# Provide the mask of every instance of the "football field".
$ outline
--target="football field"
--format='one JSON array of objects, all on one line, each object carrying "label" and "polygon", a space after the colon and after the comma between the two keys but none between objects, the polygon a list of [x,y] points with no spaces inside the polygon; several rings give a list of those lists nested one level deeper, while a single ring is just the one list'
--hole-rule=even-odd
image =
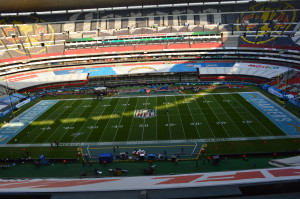
[{"label": "football field", "polygon": [[8,143],[48,143],[52,142],[69,143],[123,142],[132,141],[186,140],[220,138],[234,138],[251,137],[274,136],[282,136],[286,135],[283,131],[238,93],[232,94],[185,95],[163,96],[149,96],[135,97],[105,98],[101,101],[92,99],[60,100],[53,106],[32,122],[13,139]]}]

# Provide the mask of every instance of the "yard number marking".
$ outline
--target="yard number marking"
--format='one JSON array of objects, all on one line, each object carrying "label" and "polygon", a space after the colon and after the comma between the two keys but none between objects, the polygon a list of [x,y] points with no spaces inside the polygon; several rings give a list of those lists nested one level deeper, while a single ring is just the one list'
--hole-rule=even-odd
[{"label": "yard number marking", "polygon": [[74,129],[74,127],[72,126],[68,127],[62,127],[66,130]]},{"label": "yard number marking", "polygon": [[109,104],[103,104],[105,105],[101,105],[104,107],[112,106]]},{"label": "yard number marking", "polygon": [[45,127],[41,128],[42,131],[49,130],[52,128],[50,127]]},{"label": "yard number marking", "polygon": [[193,122],[195,123],[190,123],[191,126],[198,126],[202,124],[203,123],[197,122]]},{"label": "yard number marking", "polygon": [[168,123],[164,125],[166,126],[170,126],[171,127],[177,125],[173,123]]},{"label": "yard number marking", "polygon": [[114,128],[123,128],[123,125],[113,125],[115,126],[111,126]]},{"label": "yard number marking", "polygon": [[223,125],[229,122],[219,121],[221,122],[217,122],[215,123],[219,125]]},{"label": "yard number marking", "polygon": [[86,128],[91,129],[98,129],[98,126],[89,126]]},{"label": "yard number marking", "polygon": [[253,121],[245,120],[247,121],[242,121],[242,123],[248,124],[253,123]]},{"label": "yard number marking", "polygon": [[141,128],[150,126],[147,124],[139,124],[140,129]]}]

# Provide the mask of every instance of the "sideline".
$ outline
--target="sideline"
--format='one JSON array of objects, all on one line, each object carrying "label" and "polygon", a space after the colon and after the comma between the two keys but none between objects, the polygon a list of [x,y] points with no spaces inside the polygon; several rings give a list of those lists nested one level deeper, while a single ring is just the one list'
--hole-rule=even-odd
[{"label": "sideline", "polygon": [[[60,143],[60,146],[87,146],[91,145],[96,146],[103,146],[117,145],[144,144],[164,144],[168,143],[170,144],[183,143],[181,142],[187,143],[204,142],[202,143],[213,142],[234,141],[242,141],[259,140],[263,140],[270,139],[274,140],[278,139],[299,138],[300,138],[300,135],[288,135],[286,136],[273,136],[255,137],[251,137],[239,138],[241,137],[235,138],[217,138],[201,139],[181,140],[172,140],[152,141],[138,141],[118,142],[99,142],[79,143]],[[0,147],[50,147],[50,143],[46,143],[42,144],[6,144],[0,145]]]}]

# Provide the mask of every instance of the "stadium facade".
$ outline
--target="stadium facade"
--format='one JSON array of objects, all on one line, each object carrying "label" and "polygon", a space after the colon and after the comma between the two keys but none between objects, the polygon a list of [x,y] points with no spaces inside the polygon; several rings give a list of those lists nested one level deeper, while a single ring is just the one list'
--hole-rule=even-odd
[{"label": "stadium facade", "polygon": [[[6,88],[20,92],[33,92],[56,88],[79,86],[125,86],[167,83],[190,83],[223,82],[266,84],[271,87],[276,84],[273,92],[282,96],[282,89],[293,98],[298,98],[299,92],[298,86],[300,82],[298,74],[300,59],[300,22],[300,1],[294,1],[194,1],[167,0],[161,1],[84,1],[28,1],[7,2],[1,6],[0,27],[0,84],[4,93]],[[212,197],[234,195],[242,195],[235,184],[260,185],[266,183],[275,184],[278,180],[276,176],[285,177],[279,180],[299,183],[298,167],[271,177],[267,171],[253,171],[259,179],[268,176],[268,180],[244,181],[236,181],[229,185],[231,191],[222,192],[228,185],[218,184],[219,194],[213,195],[201,195]],[[166,186],[164,191],[146,196],[148,189],[162,189],[151,184],[151,187],[142,187],[131,197],[142,198],[167,197],[166,192],[174,187]],[[20,190],[12,188],[20,194],[32,192],[36,194],[40,192],[27,185],[23,190],[20,182]],[[178,195],[182,197],[200,197],[198,188],[190,195]],[[195,177],[180,188],[196,187],[188,183],[199,179]],[[99,191],[94,186],[86,187],[82,191]],[[229,172],[221,175],[231,177],[237,175]],[[4,185],[0,189],[3,193],[7,191]],[[54,191],[45,187],[44,193]],[[213,179],[215,174],[209,174],[208,178]],[[298,104],[297,100],[290,99],[292,103]],[[4,181],[9,188],[11,182]],[[107,188],[100,191],[113,191]],[[45,179],[47,185],[54,187]],[[100,183],[111,179],[102,179]],[[213,191],[207,187],[206,192]],[[67,193],[71,190],[60,190]],[[195,174],[200,178],[203,174]],[[124,188],[124,193],[129,188]],[[9,190],[6,194],[12,194]],[[106,186],[110,186],[108,181]]]}]

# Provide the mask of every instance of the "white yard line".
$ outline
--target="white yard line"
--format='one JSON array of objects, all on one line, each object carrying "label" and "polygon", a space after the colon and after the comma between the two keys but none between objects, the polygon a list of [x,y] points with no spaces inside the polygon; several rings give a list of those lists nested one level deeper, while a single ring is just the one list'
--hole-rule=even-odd
[{"label": "white yard line", "polygon": [[[121,115],[121,118],[120,118],[118,126],[120,126],[123,116],[125,111],[129,105],[125,105],[127,106],[124,106],[124,109]],[[115,138],[118,132],[119,128],[117,128],[114,136],[113,141],[115,141]],[[129,100],[129,99],[128,97],[126,104],[128,104]]]},{"label": "white yard line", "polygon": [[198,145],[196,141],[195,144],[195,146],[191,154],[192,155],[193,155]]},{"label": "white yard line", "polygon": [[[170,95],[172,94],[162,95],[164,94],[160,95],[154,95],[148,96],[142,95],[126,96],[107,97],[104,97],[104,99],[122,98],[126,98],[143,97],[156,97],[173,96],[193,96],[198,95],[200,96],[205,95],[226,94],[243,93],[255,93],[255,91],[251,92],[238,92],[222,93],[206,93],[190,94],[174,94]],[[77,98],[75,99],[58,99],[61,100],[91,100],[95,98]]]},{"label": "white yard line", "polygon": [[[70,126],[72,126],[76,123],[80,116],[83,111],[84,113],[84,110],[80,110],[80,114],[78,116],[76,113],[77,117],[76,115],[76,120],[74,122],[70,123]],[[73,129],[69,129],[65,132],[64,132],[63,136],[60,137],[58,141],[59,143],[63,137],[71,130]],[[75,114],[76,112],[76,110],[82,107],[82,106],[79,105],[75,110]],[[87,105],[89,105],[93,102],[91,102]],[[81,102],[80,104],[82,104]]]},{"label": "white yard line", "polygon": [[[100,116],[98,117],[101,117],[103,113],[108,107],[109,106],[107,106],[104,108],[103,109],[101,112],[102,113],[99,113]],[[91,130],[85,141],[86,142],[90,136],[93,131],[93,129],[91,129]],[[109,105],[112,99],[110,99],[108,103],[106,105]],[[100,120],[96,120],[95,124],[96,122],[96,125],[99,121]],[[103,105],[102,103],[101,107]]]},{"label": "white yard line", "polygon": [[164,96],[166,104],[165,102],[165,104],[167,111],[168,124],[170,137],[171,141],[172,139],[172,135],[170,127],[169,112],[168,114],[169,110],[167,104],[168,106],[168,102],[166,96]]},{"label": "white yard line", "polygon": [[119,104],[121,100],[119,99],[116,105],[115,106],[115,107],[112,114],[111,114],[109,119],[105,127],[102,132],[102,134],[98,142],[100,142],[100,141],[102,138],[104,134],[107,127],[108,126],[111,119],[114,114],[115,111],[118,106],[118,104]]},{"label": "white yard line", "polygon": [[[220,122],[219,118],[215,113],[211,107],[210,104],[211,103],[207,103],[210,108],[212,112],[215,116],[218,121]],[[230,137],[226,129],[223,124],[220,124],[225,131],[225,132],[227,135],[227,137]],[[205,97],[204,95],[204,98],[206,101]]]},{"label": "white yard line", "polygon": [[[64,134],[65,135],[61,136],[58,142],[62,141],[60,140],[72,129],[68,129]],[[70,124],[70,126],[74,125],[79,118],[80,117],[76,117],[76,120]],[[82,106],[79,105],[75,110],[76,113],[76,110],[82,107]],[[85,110],[81,110],[80,113],[83,113]],[[89,106],[92,102],[92,101],[88,104]],[[87,108],[88,108],[87,106],[86,110]]]},{"label": "white yard line", "polygon": [[[145,124],[146,119],[145,117],[143,120],[143,126],[142,137],[142,141],[144,138]],[[149,98],[147,98],[145,104],[146,102],[146,110],[147,108],[147,103]]]},{"label": "white yard line", "polygon": [[[252,126],[253,125],[251,125],[248,123],[246,123],[253,131],[257,136],[259,136],[256,132],[255,128],[254,130]],[[241,115],[240,112],[236,111],[239,116],[244,120],[247,120],[242,113]],[[234,101],[238,101],[231,95],[230,94],[231,99],[232,97]],[[230,102],[229,104],[234,110],[235,108],[235,106],[234,108]],[[222,94],[222,98],[226,100],[227,99],[223,97],[223,96]],[[245,109],[244,106],[243,109]]]},{"label": "white yard line", "polygon": [[[130,138],[131,128],[132,130],[133,121],[135,117],[133,115],[131,122],[129,130],[129,135],[128,133],[127,141],[130,141],[128,139]],[[138,98],[136,103],[134,111],[135,110],[137,110],[137,106],[139,103],[138,102],[140,98],[141,97],[136,97]]]},{"label": "white yard line", "polygon": [[[193,115],[188,104],[190,103],[187,103],[186,106],[187,106],[191,116],[193,120],[194,124],[196,123]],[[201,138],[198,130],[197,126],[193,126],[195,127],[199,138]],[[184,97],[185,101],[187,101],[185,95]],[[193,100],[194,100],[194,99],[193,98]]]},{"label": "white yard line", "polygon": [[[255,118],[256,122],[257,120],[259,124],[260,123],[261,126],[269,132],[271,136],[274,136],[269,129],[264,126],[250,111],[249,112],[247,108],[246,108],[240,103],[239,102],[237,99],[232,96],[233,97],[236,102],[237,100],[237,103],[241,106],[254,118]],[[262,111],[259,110],[254,106],[250,103],[252,106],[260,112]],[[260,136],[257,134],[256,132],[257,136]]]},{"label": "white yard line", "polygon": [[[149,98],[150,97],[155,97],[156,101],[156,106],[157,104],[157,97],[165,97],[166,102],[168,104],[167,98],[168,96],[172,97],[179,96],[202,96],[209,95],[226,94],[233,95],[231,94],[246,93],[257,93],[261,94],[258,92],[232,92],[230,93],[209,93],[197,94],[171,95],[163,95],[141,96],[135,96],[113,97],[107,97],[104,99],[109,99],[110,101],[115,98],[127,98],[127,103],[129,100],[129,98],[136,98],[136,97],[140,98],[147,97],[147,102]],[[269,132],[269,134],[273,136],[270,130],[264,127],[259,120],[258,120],[253,116],[251,112],[250,112],[241,104],[233,97],[234,100],[249,113],[251,114],[254,119],[259,122],[261,126]],[[54,134],[55,136],[56,131],[60,129],[62,124],[61,123],[56,129],[44,142],[46,143]],[[59,101],[69,100],[74,101],[72,104],[77,100],[82,100],[91,99],[93,98],[83,98],[79,99],[64,99]],[[196,105],[198,106],[202,116],[203,116],[206,121],[207,123],[207,121],[201,109],[199,104],[195,101]],[[156,140],[158,135],[157,124],[157,116],[156,118]],[[170,126],[169,127],[170,139],[172,139],[172,132]],[[40,135],[36,136],[32,142],[33,142],[41,136],[42,136],[42,132]],[[75,112],[70,113],[70,115],[75,115],[79,113],[75,109]],[[210,129],[214,137],[215,137],[214,133],[212,130],[210,125],[208,123],[208,126]],[[54,121],[61,116],[64,112],[58,114],[56,118]],[[170,120],[169,113],[167,112],[168,122],[170,125]],[[143,127],[142,140],[144,135],[145,127]],[[184,130],[182,120],[180,116],[181,123],[183,130]],[[216,117],[219,121],[219,117],[217,117],[213,110],[212,112]],[[198,135],[200,136],[199,131],[200,130],[196,127]],[[194,121],[195,121],[194,116],[192,113],[191,116],[193,120]],[[105,128],[106,129],[112,116],[111,116]],[[227,130],[223,127],[225,126],[222,125],[222,126],[228,136]],[[168,110],[170,105],[166,104],[167,111]],[[40,128],[38,124],[33,130],[37,128]],[[117,129],[114,138],[115,140],[115,137],[119,129]],[[187,104],[188,107],[191,114],[190,106]],[[179,109],[176,101],[177,110],[179,111]],[[225,112],[230,119],[232,122],[232,119],[228,116],[229,115]],[[121,123],[123,115],[122,116],[119,124]],[[212,111],[210,104],[208,104],[208,105]],[[99,142],[102,138],[103,134],[102,134],[100,139]],[[132,126],[132,122],[130,128],[131,131]],[[71,129],[68,129],[65,133],[66,133]],[[126,110],[127,106],[126,105],[124,110]],[[89,135],[85,141],[87,141],[87,140],[90,135]],[[82,126],[79,131],[84,127]],[[217,100],[217,102],[220,106],[219,102]],[[103,113],[105,109],[103,109],[102,113]],[[128,138],[129,139],[130,135],[129,133]],[[144,121],[144,126],[145,124],[145,119]],[[62,139],[63,136],[59,138]],[[21,141],[25,139],[24,137]],[[118,101],[117,105],[120,102]],[[114,110],[115,110],[117,106],[116,106]],[[250,126],[252,129],[254,128]],[[257,134],[255,130],[255,134]],[[184,134],[186,137],[185,133],[185,131]],[[265,97],[264,94],[263,97]],[[286,110],[283,111],[286,112]],[[137,103],[136,106],[137,108]],[[234,122],[233,123],[235,126]]]},{"label": "white yard line", "polygon": [[[54,134],[55,136],[56,131],[60,131],[59,130],[61,131],[61,126],[63,126],[63,123],[59,125],[56,129],[51,135],[51,136],[48,137],[45,141],[49,140],[49,138],[51,138]],[[77,112],[77,108],[78,110],[80,106],[79,106],[73,111]],[[62,118],[60,119],[64,119],[66,118]],[[81,101],[80,105],[82,103]],[[60,137],[59,141],[61,139]],[[64,134],[66,133],[65,131]]]},{"label": "white yard line", "polygon": [[174,104],[175,102],[177,109],[178,114],[179,112],[179,116],[178,116],[180,119],[181,123],[181,127],[182,127],[185,139],[186,139],[186,135],[185,131],[181,117],[181,116],[178,105],[177,106],[177,101],[175,96],[173,96],[175,100]]},{"label": "white yard line", "polygon": [[241,134],[241,136],[246,137],[243,133],[238,127],[228,114],[223,108],[220,104],[217,99],[214,98],[217,103],[219,106],[228,117],[229,119],[238,130]]},{"label": "white yard line", "polygon": [[[58,116],[54,119],[52,120],[55,121],[64,113],[66,112],[64,111],[59,114],[56,115]],[[44,129],[42,132],[42,133],[33,140],[31,142],[35,143],[33,142],[40,137],[44,133]],[[42,127],[39,126],[41,125],[36,125],[38,126],[33,129],[34,132],[37,127],[37,129]],[[53,132],[52,133],[48,138],[52,136],[53,135],[55,131]],[[75,102],[76,101],[72,102],[71,106],[75,103]],[[49,139],[47,139],[43,142],[46,143],[48,142],[45,142]],[[64,106],[65,103],[64,103],[60,106]],[[52,115],[51,113],[50,117]],[[55,112],[54,115],[56,114]],[[51,126],[50,124],[49,126]]]},{"label": "white yard line", "polygon": [[214,132],[213,131],[208,122],[208,121],[205,116],[201,108],[196,99],[194,100],[196,101],[194,101],[196,105],[197,107],[198,105],[198,108],[201,113],[200,115],[202,115],[202,116],[205,120],[208,126],[212,133],[212,134],[214,137],[215,138]]},{"label": "white yard line", "polygon": [[[103,103],[104,101],[104,99],[101,103],[100,101],[99,104],[98,104],[87,118],[87,120],[88,120],[93,117],[94,117],[93,114],[96,113],[97,113],[98,109],[98,107],[100,107],[105,104],[105,103]],[[86,141],[90,135],[93,130],[94,129],[90,129],[87,137],[85,141],[86,143]],[[84,127],[86,127],[84,123],[78,131],[79,132],[81,132]],[[102,114],[107,107],[107,106],[98,114],[102,115]],[[95,120],[93,125],[97,124],[98,120]],[[111,99],[110,99],[106,104],[106,105],[110,103]],[[73,144],[73,140],[77,137],[74,137],[72,141]]]}]

